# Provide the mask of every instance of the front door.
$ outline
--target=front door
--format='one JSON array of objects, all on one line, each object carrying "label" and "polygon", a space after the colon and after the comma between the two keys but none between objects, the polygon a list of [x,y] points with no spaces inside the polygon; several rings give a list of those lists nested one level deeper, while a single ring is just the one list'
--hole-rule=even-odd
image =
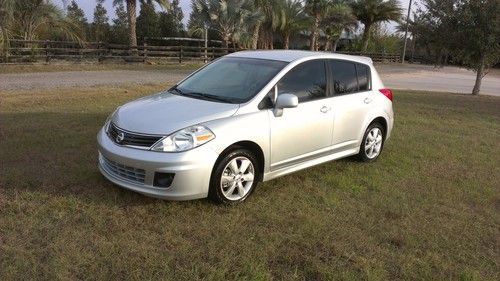
[{"label": "front door", "polygon": [[283,77],[277,85],[278,95],[286,93],[295,95],[299,98],[299,103],[298,107],[284,109],[282,116],[275,116],[272,110],[269,110],[271,130],[271,170],[280,169],[301,162],[322,152],[322,150],[331,146],[333,125],[333,114],[331,102],[331,98],[327,98],[326,75],[326,62],[323,60],[312,60],[300,64],[294,68]]}]

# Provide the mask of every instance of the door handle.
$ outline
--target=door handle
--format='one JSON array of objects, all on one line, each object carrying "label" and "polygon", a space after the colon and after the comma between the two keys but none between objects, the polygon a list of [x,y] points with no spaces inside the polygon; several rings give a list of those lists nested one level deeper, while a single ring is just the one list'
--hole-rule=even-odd
[{"label": "door handle", "polygon": [[372,99],[367,97],[367,98],[364,99],[364,103],[367,104],[371,103],[372,101]]},{"label": "door handle", "polygon": [[324,106],[319,110],[323,113],[326,113],[331,110],[331,107]]}]

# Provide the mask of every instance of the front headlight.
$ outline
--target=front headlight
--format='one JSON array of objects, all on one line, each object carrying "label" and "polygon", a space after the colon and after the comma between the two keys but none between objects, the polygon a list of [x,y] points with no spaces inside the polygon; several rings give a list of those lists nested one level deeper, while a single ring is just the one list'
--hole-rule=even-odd
[{"label": "front headlight", "polygon": [[192,149],[199,146],[204,144],[215,138],[214,133],[204,126],[196,125],[181,130],[176,132],[169,136],[165,137],[156,143],[150,150],[156,151],[165,152],[180,152]]}]

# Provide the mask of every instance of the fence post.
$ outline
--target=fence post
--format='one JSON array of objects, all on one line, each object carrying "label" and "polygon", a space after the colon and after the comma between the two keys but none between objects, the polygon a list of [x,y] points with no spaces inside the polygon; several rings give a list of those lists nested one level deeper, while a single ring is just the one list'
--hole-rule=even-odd
[{"label": "fence post", "polygon": [[97,56],[98,62],[101,62],[102,60],[101,43],[99,40],[97,43]]},{"label": "fence post", "polygon": [[78,43],[77,48],[78,46],[78,60],[81,61],[83,60],[83,55],[82,48],[83,50],[83,45],[82,43]]},{"label": "fence post", "polygon": [[179,56],[179,63],[182,64],[183,52],[183,46],[181,43],[180,47]]},{"label": "fence post", "polygon": [[143,51],[144,63],[146,62],[147,58],[147,46],[148,46],[146,42],[144,42],[143,45]]},{"label": "fence post", "polygon": [[49,40],[45,40],[44,46],[45,50],[46,59],[46,63],[49,63],[50,59],[49,54],[49,49],[48,51],[49,45]]},{"label": "fence post", "polygon": [[208,30],[206,26],[204,29],[204,63],[207,63],[208,61]]}]

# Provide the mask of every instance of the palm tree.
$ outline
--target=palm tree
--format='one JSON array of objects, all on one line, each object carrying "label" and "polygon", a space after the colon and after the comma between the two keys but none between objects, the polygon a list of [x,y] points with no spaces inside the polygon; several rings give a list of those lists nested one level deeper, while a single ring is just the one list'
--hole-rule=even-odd
[{"label": "palm tree", "polygon": [[0,51],[5,58],[8,56],[9,41],[11,37],[21,38],[25,40],[34,40],[44,36],[48,32],[58,31],[63,35],[76,41],[80,41],[81,35],[81,29],[69,19],[65,17],[63,11],[48,0],[25,0],[21,1],[9,0],[0,0]]},{"label": "palm tree", "polygon": [[339,42],[341,36],[344,31],[354,31],[357,25],[357,20],[352,11],[351,7],[343,1],[334,1],[338,3],[333,3],[327,8],[327,12],[324,20],[321,25],[324,26],[323,31],[325,34],[327,40],[325,48],[326,52],[331,47],[334,52],[336,51],[338,42]]},{"label": "palm tree", "polygon": [[9,39],[12,33],[12,26],[14,11],[15,0],[0,0],[0,49],[3,57],[7,55],[7,50],[9,46]]},{"label": "palm tree", "polygon": [[402,10],[398,0],[355,0],[351,5],[354,13],[359,21],[364,24],[364,29],[362,39],[362,51],[366,52],[370,38],[371,32],[373,25],[380,22],[393,21],[399,21],[402,15]]},{"label": "palm tree", "polygon": [[281,33],[283,37],[284,45],[284,49],[289,49],[289,44],[290,36],[294,33],[303,29],[305,25],[305,19],[304,8],[300,0],[283,0],[283,5],[279,15],[279,24],[278,28]]},{"label": "palm tree", "polygon": [[14,5],[12,7],[12,16],[8,23],[11,27],[10,33],[15,36],[20,37],[25,40],[33,40],[38,38],[42,31],[55,30],[62,32],[66,36],[79,41],[80,39],[80,31],[77,25],[73,23],[70,19],[66,18],[62,10],[48,0],[26,0],[22,1],[14,1]]},{"label": "palm tree", "polygon": [[310,46],[310,50],[317,51],[319,47],[319,38],[320,24],[326,14],[327,8],[330,4],[330,0],[306,0],[305,9],[306,13],[308,14],[311,19],[311,25]]},{"label": "palm tree", "polygon": [[[129,46],[133,47],[137,46],[136,23],[137,16],[136,15],[137,4],[137,0],[113,0],[113,5],[116,6],[121,2],[125,2],[126,4],[128,18],[129,28]],[[170,4],[169,0],[155,0],[153,1],[157,3],[163,8],[167,8],[171,6],[168,4]],[[151,2],[154,0],[141,0],[142,1],[146,1]]]},{"label": "palm tree", "polygon": [[[243,30],[245,22],[250,13],[245,8],[245,1],[223,0],[193,0],[193,11],[202,19],[197,22],[198,25],[202,24],[205,25],[219,33],[222,39],[225,48],[228,49],[230,40],[238,40]],[[206,26],[191,26],[191,32],[196,32],[196,31],[204,28]]]},{"label": "palm tree", "polygon": [[274,49],[274,33],[277,29],[279,25],[279,16],[285,0],[277,0],[273,1],[263,0],[250,0],[254,2],[254,6],[259,8],[263,15],[262,21],[259,25],[255,27],[254,34],[254,40],[257,38],[260,44],[260,48],[267,49]]},{"label": "palm tree", "polygon": [[239,40],[248,48],[257,49],[258,46],[259,32],[262,23],[266,18],[262,8],[256,3],[261,0],[245,0],[244,8],[247,12],[244,19],[244,27],[242,33],[242,38]]}]

